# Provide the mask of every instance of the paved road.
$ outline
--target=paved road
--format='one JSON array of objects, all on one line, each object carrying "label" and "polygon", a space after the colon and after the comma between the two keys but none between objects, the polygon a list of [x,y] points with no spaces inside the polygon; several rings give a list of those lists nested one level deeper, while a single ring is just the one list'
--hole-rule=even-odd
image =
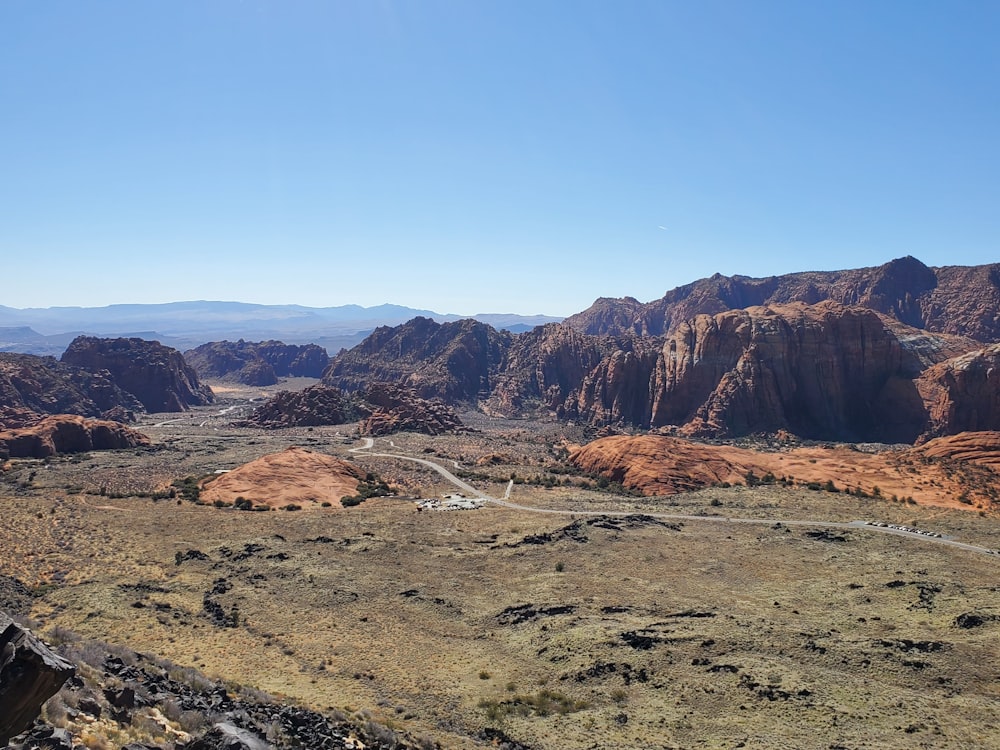
[{"label": "paved road", "polygon": [[[997,554],[994,550],[945,538],[927,536],[919,533],[884,527],[870,525],[863,521],[839,522],[834,521],[739,518],[721,516],[656,513],[641,513],[657,519],[669,520],[766,525],[772,526],[779,523],[788,526],[794,526],[842,529],[855,529],[879,533],[891,534],[915,540],[944,545],[977,553],[993,556]],[[364,445],[349,452],[368,456],[394,458],[421,464],[435,471],[468,495],[489,503],[516,510],[552,515],[573,516],[623,516],[636,515],[636,511],[565,510],[540,508],[518,504],[508,501],[513,484],[511,479],[502,498],[495,498],[479,490],[456,476],[444,467],[430,460],[402,454],[373,452],[374,442],[373,438],[364,438]]]}]

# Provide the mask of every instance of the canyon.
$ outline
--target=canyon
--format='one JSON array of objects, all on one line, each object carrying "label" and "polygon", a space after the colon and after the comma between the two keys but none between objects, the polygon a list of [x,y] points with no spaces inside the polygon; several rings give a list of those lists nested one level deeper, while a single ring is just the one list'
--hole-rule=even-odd
[{"label": "canyon", "polygon": [[319,344],[240,340],[214,341],[184,352],[140,337],[75,339],[61,358],[0,353],[1,601],[78,670],[10,748],[39,746],[190,750],[281,748],[500,748],[757,746],[762,747],[979,747],[1000,718],[993,653],[1000,613],[995,582],[1000,524],[1000,303],[997,266],[930,268],[909,257],[877,267],[758,278],[715,276],[672,290],[658,301],[600,299],[580,314],[525,330],[500,330],[483,321],[415,318],[382,327],[331,358]]}]

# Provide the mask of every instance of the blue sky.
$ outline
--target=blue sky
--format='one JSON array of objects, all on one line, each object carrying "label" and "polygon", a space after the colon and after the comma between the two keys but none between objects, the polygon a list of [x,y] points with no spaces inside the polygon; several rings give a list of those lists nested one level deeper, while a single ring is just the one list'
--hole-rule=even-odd
[{"label": "blue sky", "polygon": [[1000,4],[991,2],[740,2],[436,1],[206,0],[202,2],[1,0],[0,13],[0,304],[16,307],[212,299],[315,305],[395,303],[447,313],[511,312],[567,315],[585,308],[598,296],[660,297],[667,289],[716,272],[754,276],[875,265],[909,253],[932,265],[972,265],[1000,260]]}]

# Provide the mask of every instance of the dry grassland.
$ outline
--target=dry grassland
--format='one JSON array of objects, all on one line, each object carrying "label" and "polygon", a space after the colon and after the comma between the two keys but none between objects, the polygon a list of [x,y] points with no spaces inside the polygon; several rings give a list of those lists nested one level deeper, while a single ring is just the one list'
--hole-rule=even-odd
[{"label": "dry grassland", "polygon": [[[164,489],[172,480],[227,469],[294,444],[353,460],[417,496],[452,491],[438,474],[406,461],[352,454],[346,428],[260,432],[230,429],[212,406],[159,426],[144,425],[161,449],[15,462],[1,480],[3,572],[41,588],[33,615],[47,627],[58,625],[150,652],[319,707],[369,709],[380,718],[455,748],[489,746],[475,734],[490,725],[535,748],[915,748],[1000,748],[1000,558],[858,529],[823,533],[819,528],[539,514],[489,506],[470,512],[418,512],[412,501],[380,498],[349,509],[254,513],[118,495]],[[666,498],[615,498],[596,491],[516,485],[511,500],[547,509],[695,513],[757,518],[901,521],[997,548],[997,517],[778,487],[717,489]],[[402,434],[376,447],[470,467],[496,478],[476,485],[500,497],[511,474],[527,477],[557,464],[559,440],[581,438],[555,426],[495,422],[487,433],[436,438]]]}]

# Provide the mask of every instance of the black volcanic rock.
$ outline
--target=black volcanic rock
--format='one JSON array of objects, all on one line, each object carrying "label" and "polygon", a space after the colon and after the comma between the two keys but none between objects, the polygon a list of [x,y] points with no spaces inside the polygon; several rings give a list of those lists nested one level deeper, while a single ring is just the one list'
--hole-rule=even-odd
[{"label": "black volcanic rock", "polygon": [[15,623],[5,614],[0,611],[0,745],[5,745],[11,737],[27,729],[38,714],[43,703],[58,691],[64,682],[75,672],[75,668],[68,662],[54,653],[28,630]]},{"label": "black volcanic rock", "polygon": [[844,305],[865,307],[890,316],[908,325],[929,331],[967,336],[982,342],[1000,341],[1000,265],[928,267],[913,257],[903,257],[876,267],[826,272],[802,272],[764,278],[715,275],[671,290],[660,299],[643,304],[630,297],[619,299],[600,298],[587,310],[567,318],[564,323],[583,333],[622,335],[667,335],[698,314],[713,315],[733,309],[796,302],[812,304],[828,300]]},{"label": "black volcanic rock", "polygon": [[31,590],[18,579],[10,576],[0,575],[0,610],[17,615],[27,614],[30,609],[34,596]]},{"label": "black volcanic rock", "polygon": [[200,377],[233,378],[248,385],[267,385],[275,383],[279,377],[321,377],[330,360],[325,349],[314,344],[301,345],[288,345],[279,341],[249,342],[241,340],[235,342],[225,341],[208,343],[184,353],[185,360],[193,367]]},{"label": "black volcanic rock", "polygon": [[368,410],[359,411],[357,400],[346,395],[338,388],[321,384],[317,384],[296,392],[284,391],[277,394],[259,407],[246,419],[237,424],[244,426],[271,429],[287,427],[332,425],[355,421],[362,413],[367,414]]},{"label": "black volcanic rock", "polygon": [[209,404],[214,400],[211,390],[199,382],[197,375],[187,364],[180,352],[157,342],[134,338],[103,339],[94,337],[80,336],[73,341],[63,355],[62,362],[94,372],[108,371],[115,384],[135,395],[149,412],[182,412],[191,406]]},{"label": "black volcanic rock", "polygon": [[473,402],[488,394],[493,384],[493,378],[503,367],[513,335],[471,319],[441,324],[427,318],[417,317],[399,327],[379,327],[359,345],[335,356],[323,376],[323,382],[350,392],[363,391],[369,383],[384,382],[412,388],[420,398],[439,398],[448,403]]},{"label": "black volcanic rock", "polygon": [[0,423],[14,428],[35,420],[31,419],[13,418],[18,415],[31,417],[30,412],[38,414],[77,414],[82,416],[115,418],[119,421],[131,420],[132,413],[145,411],[143,405],[135,396],[119,387],[106,370],[90,371],[60,362],[53,358],[22,354],[0,353]]},{"label": "black volcanic rock", "polygon": [[419,432],[424,434],[437,435],[465,430],[461,421],[451,408],[442,403],[420,398],[413,389],[403,388],[388,383],[375,383],[366,388],[365,399],[372,408],[371,414],[362,421],[359,429],[361,434],[377,436],[403,431]]}]

